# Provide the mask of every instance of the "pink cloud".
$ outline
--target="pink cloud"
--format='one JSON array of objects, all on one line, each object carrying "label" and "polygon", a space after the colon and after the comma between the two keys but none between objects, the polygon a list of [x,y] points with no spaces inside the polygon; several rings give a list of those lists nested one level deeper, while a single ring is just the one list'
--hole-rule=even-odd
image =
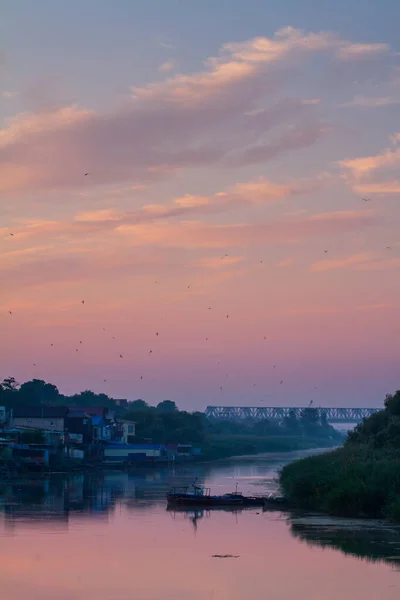
[{"label": "pink cloud", "polygon": [[200,267],[204,269],[219,270],[224,269],[227,267],[235,265],[243,261],[243,257],[239,256],[217,256],[197,260],[195,264]]},{"label": "pink cloud", "polygon": [[388,259],[369,252],[364,252],[345,257],[337,258],[316,262],[310,267],[312,271],[325,271],[341,269],[352,270],[358,270],[367,271],[396,269],[400,267],[400,258],[396,257]]},{"label": "pink cloud", "polygon": [[384,54],[388,54],[390,50],[388,44],[384,43],[365,44],[361,43],[344,43],[337,49],[337,57],[341,60],[361,60],[366,59]]},{"label": "pink cloud", "polygon": [[[75,106],[43,110],[37,114],[24,113],[17,116],[0,131],[0,192],[69,187],[82,187],[84,172],[90,174],[85,180],[86,186],[125,181],[133,185],[141,185],[162,179],[185,167],[221,164],[246,164],[273,159],[282,153],[310,146],[330,130],[317,117],[318,100],[312,99],[276,99],[276,92],[282,92],[282,87],[288,77],[288,69],[301,69],[309,57],[323,53],[334,61],[341,49],[350,57],[384,52],[383,45],[354,45],[328,32],[308,33],[286,26],[270,38],[256,38],[246,42],[223,45],[219,56],[208,59],[203,70],[192,74],[178,74],[163,81],[134,89],[132,99],[123,106],[107,113],[96,112]],[[289,131],[265,143],[265,133],[280,124],[289,125]],[[296,120],[307,110],[309,117],[308,125],[299,127]]]}]

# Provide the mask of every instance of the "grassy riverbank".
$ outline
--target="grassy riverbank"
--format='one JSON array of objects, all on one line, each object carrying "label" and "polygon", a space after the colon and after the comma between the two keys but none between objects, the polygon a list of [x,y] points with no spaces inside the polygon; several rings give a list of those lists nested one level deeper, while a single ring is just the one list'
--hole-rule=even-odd
[{"label": "grassy riverbank", "polygon": [[393,396],[387,396],[385,403],[385,409],[367,419],[350,433],[344,447],[324,454],[299,460],[284,467],[280,475],[280,483],[283,492],[292,504],[302,508],[321,511],[337,516],[358,517],[387,518],[395,522],[400,522],[400,391]]},{"label": "grassy riverbank", "polygon": [[202,459],[207,460],[216,460],[236,456],[253,455],[268,452],[287,452],[325,447],[328,448],[341,443],[337,440],[329,437],[294,435],[278,435],[262,436],[258,437],[253,435],[209,435],[203,447]]}]

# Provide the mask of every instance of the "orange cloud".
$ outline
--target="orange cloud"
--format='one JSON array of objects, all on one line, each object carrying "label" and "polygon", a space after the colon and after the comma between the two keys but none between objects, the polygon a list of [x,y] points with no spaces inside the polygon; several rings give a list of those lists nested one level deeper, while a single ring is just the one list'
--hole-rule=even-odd
[{"label": "orange cloud", "polygon": [[[343,168],[349,183],[357,194],[375,194],[379,195],[392,194],[397,194],[400,190],[400,178],[398,174],[400,169],[400,148],[395,146],[393,149],[387,149],[382,152],[375,155],[340,161],[339,165]],[[397,141],[397,134],[391,137],[392,144],[396,145]]]}]

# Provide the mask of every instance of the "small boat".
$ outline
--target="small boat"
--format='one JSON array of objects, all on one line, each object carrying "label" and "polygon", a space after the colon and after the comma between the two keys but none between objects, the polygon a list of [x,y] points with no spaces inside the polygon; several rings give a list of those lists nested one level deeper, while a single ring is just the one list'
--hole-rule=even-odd
[{"label": "small boat", "polygon": [[287,499],[281,496],[275,496],[271,494],[265,498],[264,499],[264,507],[267,508],[275,508],[273,507],[279,508],[283,508],[288,506],[288,502]]},{"label": "small boat", "polygon": [[167,495],[167,501],[169,506],[177,506],[216,507],[230,507],[263,506],[265,498],[259,497],[246,497],[236,491],[233,493],[228,493],[220,495],[211,495],[211,489],[197,485],[195,480],[191,487],[179,488],[172,488]]}]

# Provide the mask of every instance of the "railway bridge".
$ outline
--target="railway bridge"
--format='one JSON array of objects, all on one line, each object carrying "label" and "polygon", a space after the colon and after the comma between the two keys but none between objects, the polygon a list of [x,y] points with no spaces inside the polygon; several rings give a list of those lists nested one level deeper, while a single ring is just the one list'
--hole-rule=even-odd
[{"label": "railway bridge", "polygon": [[[208,406],[205,412],[206,416],[210,418],[228,420],[243,420],[247,419],[277,421],[281,422],[286,417],[293,415],[300,418],[304,410],[311,407],[279,407],[265,406],[261,407],[227,406]],[[358,423],[383,408],[338,407],[315,407],[318,411],[320,415],[324,414],[329,423]]]}]

